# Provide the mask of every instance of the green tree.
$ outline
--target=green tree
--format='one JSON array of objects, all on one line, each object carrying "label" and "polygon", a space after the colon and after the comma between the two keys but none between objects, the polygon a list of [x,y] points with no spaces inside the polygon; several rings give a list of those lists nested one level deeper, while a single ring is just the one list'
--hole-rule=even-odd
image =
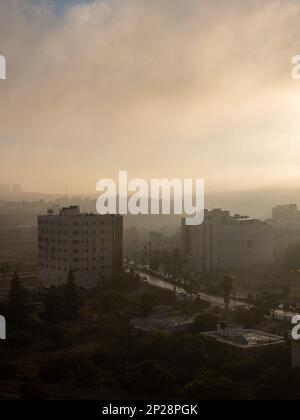
[{"label": "green tree", "polygon": [[232,401],[240,399],[240,393],[238,388],[229,378],[223,377],[218,377],[207,374],[202,376],[200,380],[196,380],[185,386],[183,390],[183,394],[184,398],[203,401],[211,401],[216,400],[223,401],[230,400]]},{"label": "green tree", "polygon": [[3,278],[4,279],[10,272],[11,274],[12,269],[12,265],[8,262],[3,262],[0,266],[0,272]]},{"label": "green tree", "polygon": [[231,294],[233,290],[233,282],[232,278],[228,276],[224,276],[221,284],[221,288],[224,300],[226,310],[228,310],[229,309]]},{"label": "green tree", "polygon": [[172,395],[174,395],[176,383],[176,379],[170,370],[163,367],[156,361],[146,360],[141,363],[136,370],[130,372],[126,372],[122,380],[124,388],[128,390],[136,393],[153,397],[166,397]]},{"label": "green tree", "polygon": [[24,326],[28,320],[29,312],[27,305],[27,301],[28,295],[27,290],[23,286],[22,282],[17,272],[15,272],[12,278],[10,291],[9,295],[8,312],[8,318],[11,326],[19,328]]},{"label": "green tree", "polygon": [[99,368],[98,369],[92,361],[86,361],[81,364],[72,372],[71,377],[71,381],[74,386],[78,388],[91,389],[96,388],[99,382],[100,377],[100,373]]},{"label": "green tree", "polygon": [[45,307],[44,312],[42,316],[45,321],[49,324],[54,324],[58,323],[62,320],[63,302],[61,294],[58,288],[52,286],[46,296],[44,302]]},{"label": "green tree", "polygon": [[150,261],[150,269],[154,271],[157,271],[159,269],[160,265],[160,255],[159,251],[155,251],[153,256],[152,257]]},{"label": "green tree", "polygon": [[190,328],[190,332],[193,334],[197,334],[203,332],[215,331],[219,318],[217,315],[210,313],[207,314],[202,314],[196,317],[196,318]]},{"label": "green tree", "polygon": [[63,295],[63,316],[66,321],[73,321],[79,318],[79,308],[78,289],[75,280],[74,274],[71,269],[68,275],[68,281],[64,288]]}]

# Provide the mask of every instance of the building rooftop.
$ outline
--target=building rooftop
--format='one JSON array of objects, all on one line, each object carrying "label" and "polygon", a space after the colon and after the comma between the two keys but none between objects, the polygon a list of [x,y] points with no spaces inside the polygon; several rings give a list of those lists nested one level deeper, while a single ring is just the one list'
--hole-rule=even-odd
[{"label": "building rooftop", "polygon": [[46,215],[41,215],[38,217],[50,217],[48,216],[56,217],[60,216],[77,217],[84,217],[88,216],[93,217],[100,217],[98,216],[105,217],[117,216],[121,217],[121,215],[119,214],[108,214],[102,215],[95,212],[89,212],[81,213],[80,208],[79,206],[70,206],[68,207],[64,207],[57,211],[56,211],[52,209],[48,209]]},{"label": "building rooftop", "polygon": [[245,349],[249,349],[260,348],[266,346],[276,345],[286,343],[286,341],[284,337],[279,336],[260,331],[254,330],[242,330],[238,334],[234,335],[226,335],[220,334],[220,331],[215,331],[204,333],[202,334],[208,337],[214,339],[218,342],[233,346],[238,348]]},{"label": "building rooftop", "polygon": [[194,321],[194,317],[188,317],[181,313],[178,312],[168,313],[159,314],[141,318],[134,318],[130,320],[131,327],[138,331],[147,333],[159,331],[172,332],[177,332],[186,330]]}]

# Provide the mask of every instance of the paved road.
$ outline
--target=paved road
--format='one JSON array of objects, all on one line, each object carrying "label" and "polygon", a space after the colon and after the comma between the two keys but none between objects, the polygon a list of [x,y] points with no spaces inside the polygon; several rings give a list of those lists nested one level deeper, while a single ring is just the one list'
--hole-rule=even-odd
[{"label": "paved road", "polygon": [[[159,287],[173,291],[175,286],[171,283],[156,276],[143,271],[138,271],[144,278],[146,282],[154,286]],[[201,299],[210,303],[214,306],[217,306],[221,308],[225,308],[224,301],[222,297],[214,296],[203,292],[197,294]],[[279,310],[278,308],[275,312],[275,319],[282,320],[288,318],[292,318],[295,314],[294,312]],[[232,300],[230,304],[230,309],[237,307],[245,306],[245,302],[238,300]],[[181,287],[176,287],[176,291],[179,293],[183,293],[187,295],[191,294],[185,290]]]}]

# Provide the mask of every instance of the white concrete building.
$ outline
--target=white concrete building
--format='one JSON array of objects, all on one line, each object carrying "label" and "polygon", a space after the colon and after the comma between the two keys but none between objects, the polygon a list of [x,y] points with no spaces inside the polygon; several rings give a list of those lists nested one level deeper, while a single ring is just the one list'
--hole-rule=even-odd
[{"label": "white concrete building", "polygon": [[199,226],[186,226],[184,219],[182,226],[183,250],[189,261],[192,270],[196,273],[232,270],[242,267],[245,267],[273,262],[273,226],[255,219],[241,217],[240,215],[230,216],[230,212],[217,209],[210,211],[205,210],[205,220],[203,224]]},{"label": "white concrete building", "polygon": [[118,215],[111,215],[81,214],[78,206],[63,208],[57,216],[50,210],[47,215],[38,217],[38,232],[39,268],[38,272],[40,285],[45,288],[66,283],[69,271],[73,270],[77,284],[82,287],[91,288],[104,281],[108,281],[114,273],[121,271],[123,258],[123,217]]}]

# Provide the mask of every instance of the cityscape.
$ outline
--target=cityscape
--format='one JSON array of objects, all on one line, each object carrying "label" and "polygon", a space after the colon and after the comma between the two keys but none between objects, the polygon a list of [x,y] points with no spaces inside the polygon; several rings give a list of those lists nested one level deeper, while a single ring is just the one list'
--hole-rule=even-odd
[{"label": "cityscape", "polygon": [[134,418],[139,415],[199,415],[201,401],[300,400],[300,260],[299,77],[300,4],[298,0],[229,0],[16,0],[12,2],[0,1],[0,60],[3,64],[0,80],[0,400],[58,401],[97,401],[97,414]]},{"label": "cityscape", "polygon": [[[267,391],[269,399],[286,390],[274,382],[267,390],[257,383],[257,377],[270,369],[296,377],[300,363],[300,344],[291,337],[292,319],[300,308],[299,258],[300,252],[300,211],[297,204],[277,205],[270,211],[270,218],[262,220],[220,209],[206,210],[203,225],[187,226],[183,217],[168,224],[168,216],[161,216],[160,227],[152,228],[146,224],[136,227],[127,216],[98,214],[89,210],[95,206],[96,198],[62,196],[52,201],[41,200],[34,202],[8,201],[7,188],[3,189],[0,201],[1,311],[7,321],[7,337],[0,344],[0,396],[8,398],[100,399],[171,398],[185,399],[264,399]],[[205,392],[191,374],[195,366],[208,377]],[[250,369],[256,369],[254,377],[250,376]],[[156,353],[154,361],[148,351]],[[169,353],[174,345],[174,357]],[[144,369],[150,377],[145,379]],[[295,399],[298,391],[293,388]]]}]

